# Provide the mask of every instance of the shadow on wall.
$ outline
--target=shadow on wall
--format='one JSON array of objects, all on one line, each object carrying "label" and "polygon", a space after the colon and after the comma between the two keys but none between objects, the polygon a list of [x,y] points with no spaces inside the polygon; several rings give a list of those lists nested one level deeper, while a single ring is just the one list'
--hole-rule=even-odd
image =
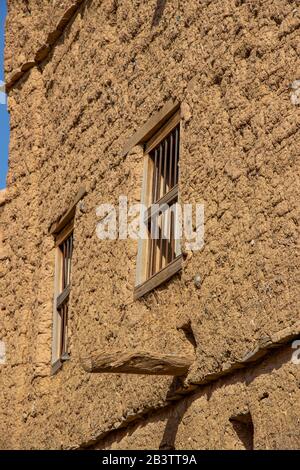
[{"label": "shadow on wall", "polygon": [[[251,414],[248,409],[247,412],[232,416],[229,420],[229,426],[227,429],[227,440],[225,448],[235,450],[254,450],[254,426]],[[184,400],[175,407],[169,416],[165,428],[164,433],[159,446],[159,450],[176,450],[175,442],[179,426],[190,405],[200,396],[197,394],[185,400]],[[170,392],[172,391],[172,388],[178,388],[178,380],[180,379],[175,377],[171,385]],[[212,383],[207,393],[207,400],[210,401],[214,387]]]},{"label": "shadow on wall", "polygon": [[239,442],[242,448],[246,450],[253,450],[254,446],[254,427],[251,415],[249,411],[248,413],[238,415],[234,417],[230,418],[229,422],[230,421],[234,430],[236,434],[236,438]]},{"label": "shadow on wall", "polygon": [[[175,445],[176,436],[178,431],[178,428],[191,402],[188,400],[184,400],[176,406],[173,413],[171,413],[167,421],[162,439],[158,449],[162,450],[176,450]],[[173,389],[177,389],[180,381],[179,377],[174,377],[171,385],[169,390],[169,394],[172,395]]]},{"label": "shadow on wall", "polygon": [[163,15],[166,4],[166,0],[157,0],[157,2],[155,10],[152,21],[152,23],[151,27],[154,27],[158,25]]},{"label": "shadow on wall", "polygon": [[[268,387],[271,382],[263,380],[259,380],[259,387],[252,389],[247,388],[255,379],[270,375],[283,366],[291,363],[291,348],[289,343],[270,357],[266,356],[263,361],[250,365],[248,369],[241,369],[232,374],[206,384],[200,385],[198,390],[186,395],[181,395],[178,400],[162,409],[154,411],[149,408],[144,416],[140,414],[138,419],[122,429],[113,430],[96,443],[86,448],[95,449],[124,448],[122,441],[127,436],[133,436],[128,448],[132,442],[136,443],[138,435],[143,436],[147,435],[147,426],[152,423],[154,428],[156,423],[162,423],[157,425],[158,434],[162,425],[164,429],[159,446],[159,450],[176,450],[176,438],[182,421],[193,403],[204,396],[204,401],[201,406],[205,406],[204,420],[201,429],[190,427],[195,434],[193,441],[197,443],[197,436],[204,433],[208,436],[211,434],[213,438],[207,439],[206,448],[211,448],[218,443],[219,449],[228,450],[251,450],[256,448],[255,436],[256,432],[256,420],[249,408],[249,402],[251,397],[252,409],[258,399],[258,404],[263,400],[269,399]],[[182,386],[183,377],[174,377],[165,398],[167,402],[174,400],[174,395]],[[216,404],[222,400],[221,408],[215,409]],[[266,448],[263,440],[258,448]],[[178,439],[177,447],[181,446],[182,440]],[[218,390],[224,395],[221,399],[218,395]],[[205,442],[205,437],[201,441],[202,447]],[[208,420],[209,412],[213,418]],[[145,431],[139,435],[139,429]],[[290,436],[294,437],[294,429]],[[238,392],[233,394],[232,389]],[[229,388],[229,393],[225,392]],[[216,393],[216,398],[212,397]]]}]

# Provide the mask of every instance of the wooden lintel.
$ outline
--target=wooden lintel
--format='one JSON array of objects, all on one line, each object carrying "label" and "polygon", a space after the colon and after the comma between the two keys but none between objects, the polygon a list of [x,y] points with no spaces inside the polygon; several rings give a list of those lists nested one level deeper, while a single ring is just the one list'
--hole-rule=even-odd
[{"label": "wooden lintel", "polygon": [[58,222],[53,223],[50,228],[49,231],[50,234],[54,235],[63,229],[70,221],[74,216],[75,211],[77,203],[87,194],[87,191],[85,187],[81,187],[75,197],[72,203],[64,215],[60,218]]},{"label": "wooden lintel", "polygon": [[85,371],[93,373],[122,373],[148,375],[160,375],[183,376],[187,374],[189,369],[195,358],[193,356],[189,356],[176,354],[151,353],[140,351],[142,352],[127,352],[118,351],[110,353],[99,353],[81,359],[81,363]]},{"label": "wooden lintel", "polygon": [[170,99],[158,112],[151,116],[147,122],[140,128],[128,139],[124,145],[122,152],[122,157],[126,156],[131,149],[137,145],[142,144],[148,141],[157,131],[180,107],[180,103],[176,100]]}]

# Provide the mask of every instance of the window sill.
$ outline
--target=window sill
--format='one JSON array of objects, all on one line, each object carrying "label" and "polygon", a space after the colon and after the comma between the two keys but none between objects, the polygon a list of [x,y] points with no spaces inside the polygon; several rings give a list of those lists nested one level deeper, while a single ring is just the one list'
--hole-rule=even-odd
[{"label": "window sill", "polygon": [[182,266],[182,255],[177,256],[170,264],[154,275],[138,286],[135,287],[134,292],[134,301],[140,298],[149,292],[168,280],[174,275],[181,270]]}]

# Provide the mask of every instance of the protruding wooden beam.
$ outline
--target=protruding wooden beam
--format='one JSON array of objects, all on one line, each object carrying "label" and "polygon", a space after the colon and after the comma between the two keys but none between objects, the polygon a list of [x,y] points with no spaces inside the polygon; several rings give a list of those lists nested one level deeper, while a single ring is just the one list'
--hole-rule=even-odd
[{"label": "protruding wooden beam", "polygon": [[189,369],[195,358],[192,356],[188,356],[176,354],[171,354],[140,352],[127,352],[118,351],[111,353],[100,353],[87,357],[81,359],[81,363],[85,371],[93,373],[122,373],[148,375],[160,375],[183,376],[187,374]]}]

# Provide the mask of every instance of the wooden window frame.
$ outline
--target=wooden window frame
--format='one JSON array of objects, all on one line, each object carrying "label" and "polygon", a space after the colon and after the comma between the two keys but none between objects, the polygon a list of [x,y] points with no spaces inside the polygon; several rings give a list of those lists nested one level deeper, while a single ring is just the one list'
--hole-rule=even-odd
[{"label": "wooden window frame", "polygon": [[52,224],[49,231],[54,238],[55,244],[55,260],[54,283],[53,319],[52,332],[52,347],[51,370],[52,375],[56,373],[62,366],[64,362],[70,359],[69,352],[60,357],[59,350],[59,343],[61,340],[61,315],[58,310],[69,297],[71,288],[70,282],[63,291],[61,290],[62,280],[62,255],[60,245],[74,233],[74,223],[77,204],[86,194],[86,189],[81,187],[75,197],[73,202],[65,213],[57,222]]},{"label": "wooden window frame", "polygon": [[[52,373],[54,373],[62,366],[64,362],[70,359],[70,356],[67,350],[61,353],[61,342],[67,342],[68,338],[68,333],[67,322],[63,327],[63,322],[64,318],[61,311],[65,307],[68,311],[69,303],[69,299],[71,286],[69,281],[63,289],[62,285],[63,283],[62,279],[63,275],[63,254],[60,247],[73,235],[74,229],[74,219],[72,219],[55,238],[55,283],[54,287],[53,324],[52,353]],[[63,315],[67,315],[65,311]]]},{"label": "wooden window frame", "polygon": [[[149,261],[149,240],[144,240],[140,239],[138,243],[138,251],[136,277],[136,283],[134,291],[134,301],[140,298],[165,282],[181,270],[182,266],[182,257],[180,244],[180,240],[175,240],[175,249],[176,257],[171,262],[154,274],[149,277],[147,272]],[[142,204],[148,208],[146,218],[151,208],[151,192],[153,176],[153,162],[150,156],[150,152],[160,144],[180,123],[181,118],[180,111],[177,107],[171,116],[168,116],[168,120],[157,130],[144,144],[144,160],[143,179],[141,199]],[[179,203],[179,199],[178,182],[175,186],[157,201],[158,205],[168,204],[176,197]]]}]

